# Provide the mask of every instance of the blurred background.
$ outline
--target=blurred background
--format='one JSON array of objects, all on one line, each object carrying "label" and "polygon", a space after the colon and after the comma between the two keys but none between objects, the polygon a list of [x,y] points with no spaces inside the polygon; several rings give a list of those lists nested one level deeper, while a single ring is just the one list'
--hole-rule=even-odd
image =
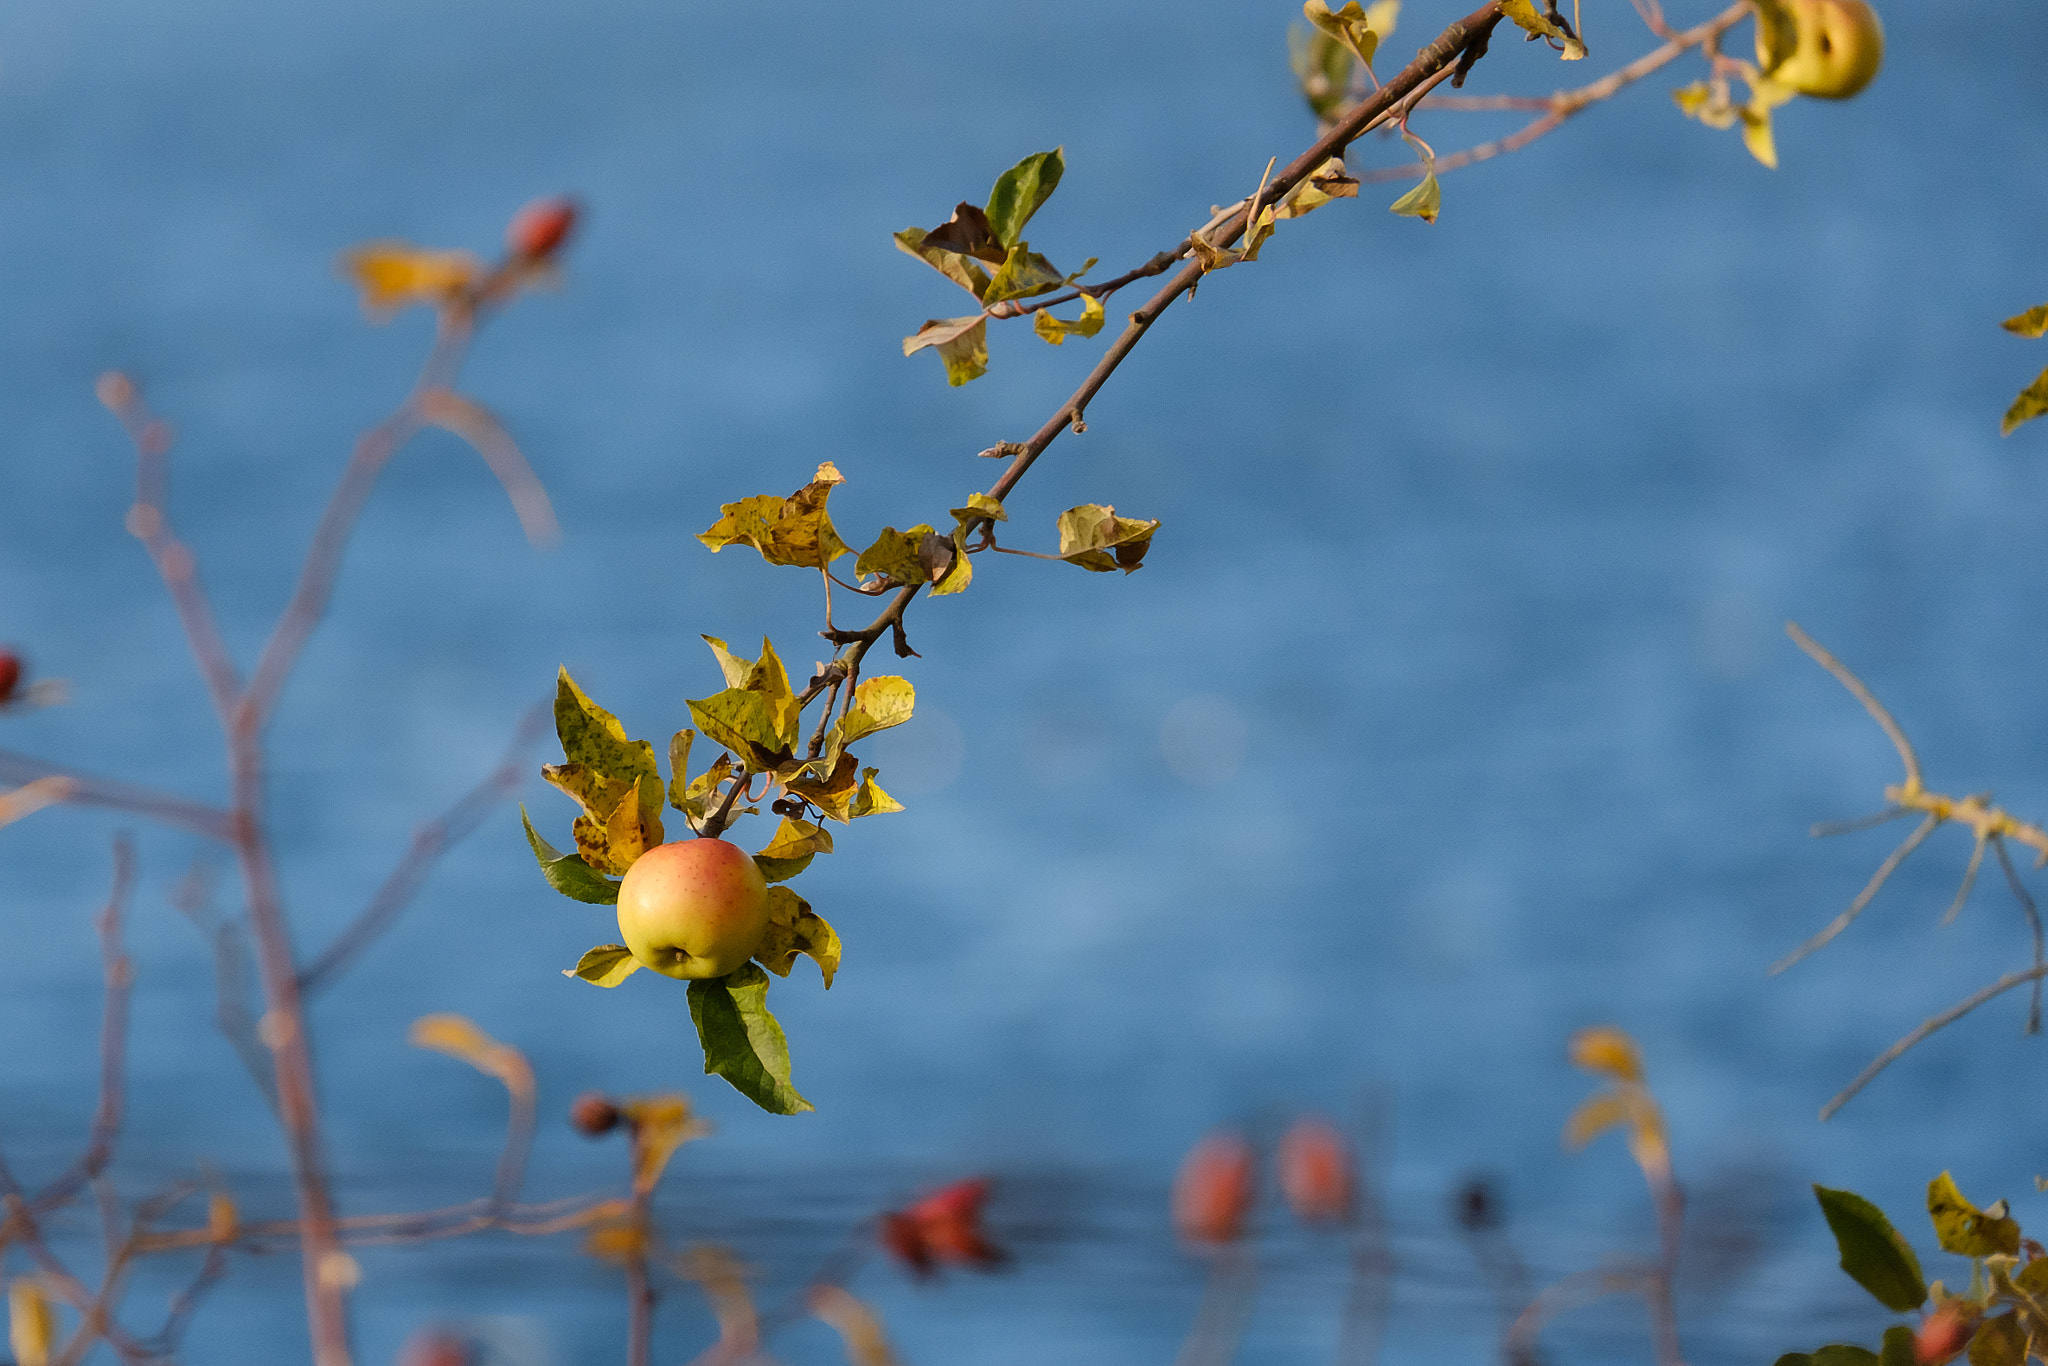
[{"label": "blurred background", "polygon": [[[847,945],[833,992],[804,964],[771,993],[814,1115],[771,1118],[701,1073],[682,990],[645,975],[605,993],[559,975],[615,926],[543,885],[508,804],[439,866],[417,904],[315,1011],[337,1185],[350,1212],[463,1199],[486,1184],[504,1119],[495,1083],[404,1042],[416,1015],[457,1010],[532,1055],[542,1086],[535,1197],[617,1180],[624,1157],[562,1123],[576,1091],[685,1089],[719,1131],[680,1155],[663,1207],[677,1236],[730,1241],[776,1295],[797,1285],[858,1219],[955,1175],[993,1173],[1009,1272],[919,1289],[880,1265],[860,1277],[910,1362],[1166,1361],[1192,1317],[1202,1270],[1172,1244],[1165,1189],[1185,1148],[1225,1121],[1270,1140],[1297,1110],[1379,1116],[1376,1164],[1400,1259],[1386,1360],[1484,1359],[1494,1323],[1449,1192],[1490,1172],[1539,1282],[1652,1244],[1642,1183],[1614,1138],[1567,1156],[1557,1132],[1593,1082],[1563,1060],[1570,1030],[1614,1022],[1641,1039],[1696,1214],[1681,1307],[1691,1360],[1745,1362],[1875,1329],[1883,1317],[1839,1271],[1807,1182],[1862,1190],[1931,1249],[1916,1209],[1936,1171],[2038,1223],[2044,1050],[2010,997],[1925,1045],[1825,1126],[1815,1110],[1897,1035],[2027,958],[2024,921],[1994,871],[1942,929],[1969,840],[1941,831],[1839,942],[1777,980],[1764,969],[1844,907],[1904,828],[1811,843],[1809,823],[1874,811],[1898,763],[1875,724],[1780,632],[1794,617],[1862,674],[1918,743],[1932,785],[2048,818],[2048,604],[2041,571],[2048,423],[1999,440],[1997,418],[2048,357],[1996,323],[2048,296],[2048,98],[2038,4],[1888,5],[1888,67],[1859,101],[1780,110],[1776,173],[1672,108],[1683,61],[1519,155],[1447,177],[1435,226],[1386,214],[1398,184],[1312,216],[1173,311],[1010,500],[1009,543],[1050,548],[1057,512],[1086,501],[1165,521],[1144,571],[1128,578],[988,556],[968,593],[912,609],[919,716],[867,756],[909,811],[854,829],[800,884]],[[818,658],[816,582],[694,541],[726,500],[798,487],[825,458],[849,476],[832,509],[847,540],[934,517],[994,477],[975,451],[1034,431],[1103,349],[994,328],[990,375],[957,391],[898,339],[961,298],[888,236],[939,222],[1023,154],[1064,144],[1068,175],[1030,235],[1057,262],[1114,275],[1172,243],[1314,135],[1286,65],[1291,4],[747,7],[711,4],[15,0],[0,17],[0,637],[73,686],[71,705],[4,719],[0,745],[219,802],[226,796],[217,727],[156,577],[123,526],[133,459],[91,381],[121,367],[178,428],[171,506],[245,666],[265,636],[353,437],[400,399],[430,337],[424,311],[367,327],[335,254],[377,236],[490,251],[521,202],[569,190],[588,207],[560,291],[526,298],[483,334],[465,388],[504,419],[551,490],[565,541],[536,554],[473,452],[432,433],[389,468],[273,731],[273,809],[299,942],[316,949],[354,915],[411,835],[488,771],[559,665],[657,744],[719,683],[698,632]],[[25,1176],[44,1178],[78,1150],[94,1098],[99,971],[89,918],[105,895],[112,818],[60,810],[0,832],[0,1142]],[[289,1209],[284,1153],[260,1098],[215,1030],[209,949],[168,903],[201,844],[139,827],[133,1110],[119,1180],[132,1197],[206,1164],[255,1212]],[[625,1338],[617,1276],[558,1239],[367,1252],[358,1321],[367,1362],[432,1318],[475,1318],[558,1361],[612,1359]],[[1242,1361],[1316,1361],[1334,1342],[1344,1259],[1270,1209],[1259,1222],[1271,1264]],[[193,1360],[272,1363],[303,1341],[295,1264],[245,1262],[198,1318]],[[1588,73],[1502,40],[1468,88],[1542,94],[1652,45],[1626,4],[1590,0]],[[1566,1320],[1545,1340],[1571,1361],[1643,1360],[1640,1307],[1618,1301]],[[658,1355],[682,1360],[716,1332],[687,1291],[665,1303]],[[1386,57],[1394,67],[1466,6],[1410,0]],[[1437,113],[1415,124],[1444,153],[1516,122]],[[524,795],[542,830],[565,843],[571,808],[535,777]],[[788,1361],[841,1359],[815,1322],[771,1344]],[[1372,140],[1353,167],[1404,161],[1399,141]]]}]

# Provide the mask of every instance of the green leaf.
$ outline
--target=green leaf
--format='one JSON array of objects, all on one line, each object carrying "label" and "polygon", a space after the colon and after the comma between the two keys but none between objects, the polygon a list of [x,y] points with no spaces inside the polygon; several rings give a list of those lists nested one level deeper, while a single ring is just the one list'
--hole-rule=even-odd
[{"label": "green leaf", "polygon": [[1034,315],[1033,327],[1035,334],[1050,344],[1058,346],[1070,335],[1089,338],[1100,332],[1105,322],[1106,314],[1102,300],[1091,294],[1082,294],[1083,311],[1080,319],[1070,322],[1054,317],[1049,310],[1042,309]]},{"label": "green leaf", "polygon": [[1061,513],[1057,523],[1060,540],[1059,557],[1093,572],[1110,572],[1121,568],[1127,575],[1139,568],[1160,521],[1117,517],[1110,505],[1082,505]]},{"label": "green leaf", "polygon": [[925,536],[932,534],[934,529],[928,524],[919,524],[901,532],[892,527],[886,527],[874,543],[861,553],[856,563],[857,575],[879,574],[900,584],[922,583],[929,580],[919,552]]},{"label": "green leaf", "polygon": [[1754,100],[1738,110],[1744,145],[1756,161],[1770,169],[1776,169],[1778,165],[1770,108],[1767,104]]},{"label": "green leaf", "polygon": [[1815,1193],[1837,1242],[1842,1269],[1886,1307],[1902,1313],[1920,1306],[1927,1298],[1926,1285],[1915,1253],[1876,1206],[1852,1192],[1813,1186]]},{"label": "green leaf", "polygon": [[715,553],[731,544],[753,545],[768,563],[821,570],[850,550],[834,529],[827,507],[831,488],[846,481],[830,461],[820,464],[812,481],[782,500],[764,494],[721,506],[721,519],[697,538]]},{"label": "green leaf", "polygon": [[2021,1291],[2038,1300],[2048,1300],[2048,1257],[2037,1257],[2024,1264],[2012,1278],[2013,1282]]},{"label": "green leaf", "polygon": [[723,1076],[740,1093],[771,1114],[795,1114],[815,1108],[792,1087],[786,1036],[764,1003],[769,979],[761,968],[750,963],[723,978],[692,981],[688,995],[691,1013],[704,1052],[706,1073]]},{"label": "green leaf", "polygon": [[929,320],[913,335],[903,339],[903,352],[906,357],[928,347],[936,349],[946,368],[949,385],[961,386],[986,373],[988,356],[986,345],[986,316],[978,314],[943,320]]},{"label": "green leaf", "polygon": [[618,884],[602,876],[576,854],[561,854],[538,834],[522,803],[521,814],[529,843],[550,886],[571,899],[591,904],[616,904]]},{"label": "green leaf", "polygon": [[1876,1366],[1880,1359],[1878,1354],[1858,1345],[1850,1344],[1830,1344],[1815,1351],[1809,1359],[1817,1366]]},{"label": "green leaf", "polygon": [[1785,1353],[1775,1360],[1773,1366],[1813,1366],[1814,1359],[1811,1355],[1802,1353]]},{"label": "green leaf", "polygon": [[912,718],[915,702],[915,689],[907,679],[895,676],[878,676],[862,680],[856,687],[852,706],[839,727],[841,743],[849,747],[864,736],[902,724]]},{"label": "green leaf", "polygon": [[2048,334],[2048,303],[2044,303],[2006,320],[2000,325],[2006,330],[2025,338],[2036,339]]},{"label": "green leaf", "polygon": [[1390,211],[1397,215],[1418,217],[1429,223],[1434,223],[1440,211],[1441,199],[1440,188],[1433,171],[1425,174],[1421,182],[1390,205]]},{"label": "green leaf", "polygon": [[870,767],[862,770],[859,785],[852,803],[851,816],[857,818],[875,814],[889,814],[906,809],[873,781],[878,769]]},{"label": "green leaf", "polygon": [[1020,242],[1011,248],[1003,266],[997,272],[983,298],[983,302],[990,305],[1012,299],[1037,296],[1063,287],[1069,282],[1046,257],[1029,250],[1028,243]]},{"label": "green leaf", "polygon": [[625,946],[613,944],[595,946],[584,953],[573,970],[564,970],[564,975],[575,977],[602,987],[616,987],[642,966]]},{"label": "green leaf", "polygon": [[1971,1366],[2024,1366],[2027,1350],[2027,1334],[2017,1313],[2008,1313],[1985,1319],[1979,1326],[1969,1345],[1967,1358]]},{"label": "green leaf", "polygon": [[2048,368],[2044,370],[2031,385],[2020,393],[2003,418],[2001,424],[2001,435],[2008,435],[2019,426],[2048,412]]},{"label": "green leaf", "polygon": [[2003,1215],[2002,1207],[1997,1213],[1988,1213],[1975,1206],[1962,1195],[1948,1172],[1944,1171],[1929,1184],[1927,1206],[1940,1245],[1945,1251],[1972,1258],[1996,1255],[2017,1255],[2020,1243],[2020,1228],[2017,1222]]},{"label": "green leaf", "polygon": [[1025,225],[1057,188],[1064,171],[1063,147],[1027,156],[1001,175],[995,183],[986,206],[986,218],[995,239],[1007,248],[1019,244]]},{"label": "green leaf", "polygon": [[1879,1359],[1881,1366],[1919,1366],[1915,1350],[1915,1331],[1906,1325],[1892,1325],[1884,1331]]},{"label": "green leaf", "polygon": [[820,968],[825,988],[829,990],[839,965],[841,953],[840,941],[832,927],[813,912],[807,901],[786,887],[776,886],[769,889],[770,925],[762,947],[755,955],[756,960],[776,975],[786,978],[799,954],[811,956]]},{"label": "green leaf", "polygon": [[1561,58],[1568,61],[1582,59],[1588,55],[1585,45],[1567,29],[1537,11],[1530,0],[1500,0],[1499,9],[1503,15],[1533,36],[1550,40],[1561,46]]}]

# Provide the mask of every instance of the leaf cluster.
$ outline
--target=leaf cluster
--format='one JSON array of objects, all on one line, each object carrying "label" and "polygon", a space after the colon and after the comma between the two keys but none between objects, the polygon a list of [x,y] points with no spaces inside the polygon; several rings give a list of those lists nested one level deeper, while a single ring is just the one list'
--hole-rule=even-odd
[{"label": "leaf cluster", "polygon": [[1947,1171],[1929,1183],[1926,1205],[1941,1250],[1971,1260],[1969,1282],[1960,1293],[1925,1278],[1917,1253],[1876,1205],[1853,1192],[1814,1186],[1816,1197],[1837,1243],[1842,1269],[1886,1308],[1901,1314],[1924,1311],[1920,1333],[1904,1323],[1887,1329],[1877,1350],[1841,1342],[1779,1357],[1777,1366],[1924,1366],[1967,1351],[1971,1366],[2023,1366],[2030,1360],[2048,1361],[2048,1259],[2039,1243],[2025,1236],[2003,1200],[1981,1209],[1963,1195]]}]

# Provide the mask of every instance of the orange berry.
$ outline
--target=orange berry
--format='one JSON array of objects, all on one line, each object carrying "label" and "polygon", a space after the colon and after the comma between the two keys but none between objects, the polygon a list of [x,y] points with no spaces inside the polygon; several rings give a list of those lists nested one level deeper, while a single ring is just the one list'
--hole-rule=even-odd
[{"label": "orange berry", "polygon": [[598,1138],[608,1133],[620,1123],[622,1115],[615,1103],[599,1092],[585,1092],[573,1102],[570,1111],[570,1122],[577,1131],[590,1138]]},{"label": "orange berry", "polygon": [[531,261],[545,260],[554,254],[573,230],[579,214],[576,202],[566,197],[550,197],[533,201],[519,210],[508,226],[506,240],[508,250],[515,256]]},{"label": "orange berry", "polygon": [[1334,1223],[1349,1220],[1354,1196],[1354,1173],[1351,1155],[1342,1135],[1329,1121],[1316,1117],[1303,1117],[1292,1126],[1281,1141],[1277,1156],[1281,1188],[1296,1217],[1306,1223]]},{"label": "orange berry", "polygon": [[1221,1245],[1241,1238],[1244,1224],[1255,1194],[1255,1157],[1250,1144],[1239,1134],[1223,1131],[1206,1136],[1187,1154],[1173,1186],[1171,1206],[1174,1224],[1181,1236],[1192,1243]]}]

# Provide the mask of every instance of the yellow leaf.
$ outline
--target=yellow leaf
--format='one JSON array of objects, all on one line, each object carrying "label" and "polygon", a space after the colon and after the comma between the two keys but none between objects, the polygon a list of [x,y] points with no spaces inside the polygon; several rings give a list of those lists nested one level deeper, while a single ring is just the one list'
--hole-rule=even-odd
[{"label": "yellow leaf", "polygon": [[850,746],[863,736],[899,725],[911,719],[915,705],[915,689],[908,679],[896,676],[878,676],[862,680],[856,687],[852,706],[842,725],[842,743]]},{"label": "yellow leaf", "polygon": [[1059,557],[1094,572],[1111,572],[1121,568],[1127,575],[1140,567],[1160,521],[1117,517],[1111,505],[1082,505],[1063,512],[1056,521],[1060,540]]},{"label": "yellow leaf", "polygon": [[1569,1057],[1572,1064],[1587,1070],[1605,1074],[1623,1082],[1641,1084],[1643,1077],[1639,1051],[1634,1041],[1626,1032],[1610,1025],[1580,1029],[1572,1037],[1569,1044]]},{"label": "yellow leaf", "polygon": [[840,1286],[825,1283],[810,1291],[809,1306],[813,1314],[840,1333],[852,1366],[896,1366],[896,1360],[879,1317],[872,1309]]},{"label": "yellow leaf", "polygon": [[1103,327],[1106,315],[1104,306],[1099,298],[1091,294],[1082,294],[1083,311],[1080,319],[1070,322],[1054,317],[1049,310],[1040,310],[1034,317],[1033,330],[1040,338],[1053,345],[1061,345],[1069,334],[1085,338],[1095,336]]},{"label": "yellow leaf", "polygon": [[1383,34],[1374,30],[1369,13],[1360,5],[1359,0],[1348,0],[1341,10],[1332,12],[1324,0],[1305,0],[1303,8],[1304,17],[1317,28],[1346,43],[1361,60],[1369,66]]},{"label": "yellow leaf", "polygon": [[1440,212],[1441,200],[1440,187],[1432,171],[1425,175],[1420,183],[1389,206],[1390,211],[1398,215],[1419,217],[1432,225]]},{"label": "yellow leaf", "polygon": [[856,563],[856,573],[861,576],[877,574],[901,584],[912,584],[927,581],[919,551],[925,537],[934,533],[934,528],[928,524],[919,524],[900,532],[892,527],[885,527],[874,543],[860,554]]},{"label": "yellow leaf", "polygon": [[2031,385],[2020,393],[2005,415],[2001,423],[2001,435],[2008,435],[2020,425],[2048,413],[2048,368],[2044,370]]},{"label": "yellow leaf", "polygon": [[11,1282],[8,1289],[10,1347],[17,1366],[48,1366],[58,1333],[56,1313],[40,1281],[24,1276]]},{"label": "yellow leaf", "polygon": [[859,786],[852,805],[851,815],[856,818],[873,814],[889,814],[906,809],[873,781],[879,769],[865,768],[862,772]]},{"label": "yellow leaf", "polygon": [[819,965],[825,986],[829,991],[842,955],[840,941],[832,927],[812,910],[807,901],[783,885],[769,888],[770,924],[760,949],[754,956],[765,968],[786,978],[799,954],[811,956]]},{"label": "yellow leaf", "polygon": [[758,1314],[747,1282],[748,1269],[728,1247],[700,1243],[675,1258],[675,1269],[680,1276],[697,1284],[704,1291],[720,1327],[721,1359],[742,1359],[750,1354],[759,1337]]},{"label": "yellow leaf", "polygon": [[2000,325],[2006,330],[2024,338],[2037,339],[2048,334],[2048,302],[2005,320]]},{"label": "yellow leaf", "polygon": [[1604,1092],[1586,1099],[1571,1115],[1564,1130],[1563,1141],[1565,1147],[1572,1150],[1580,1149],[1607,1129],[1624,1122],[1628,1117],[1628,1106],[1620,1094]]},{"label": "yellow leaf", "polygon": [[771,564],[821,569],[850,551],[832,525],[827,508],[830,490],[845,479],[830,462],[824,463],[812,481],[781,500],[771,495],[758,495],[721,506],[721,519],[697,538],[715,553],[731,544],[751,545]]},{"label": "yellow leaf", "polygon": [[467,251],[432,251],[396,239],[368,243],[343,253],[340,269],[362,289],[364,306],[375,315],[387,315],[416,303],[439,306],[460,297],[482,275],[483,263]]},{"label": "yellow leaf", "polygon": [[674,1152],[683,1144],[708,1134],[709,1126],[695,1119],[688,1100],[678,1092],[653,1096],[630,1098],[620,1106],[632,1126],[634,1142],[634,1186],[636,1193],[644,1195],[654,1189]]},{"label": "yellow leaf", "polygon": [[624,945],[607,944],[594,947],[583,954],[574,970],[564,970],[564,975],[578,978],[601,987],[610,988],[618,986],[642,965]]},{"label": "yellow leaf", "polygon": [[1499,8],[1502,14],[1534,37],[1542,38],[1558,46],[1563,60],[1579,60],[1587,56],[1586,46],[1565,27],[1538,12],[1530,0],[1500,0]]},{"label": "yellow leaf", "polygon": [[501,1081],[516,1095],[529,1098],[533,1091],[533,1073],[524,1055],[515,1048],[498,1042],[465,1017],[452,1013],[423,1016],[413,1023],[409,1041],[415,1046],[435,1050],[456,1058]]},{"label": "yellow leaf", "polygon": [[1771,119],[1768,109],[1758,109],[1753,105],[1744,107],[1740,112],[1744,145],[1753,157],[1767,168],[1776,169],[1778,165]]},{"label": "yellow leaf", "polygon": [[985,373],[987,368],[986,315],[978,314],[943,320],[929,320],[913,335],[903,340],[903,353],[907,357],[927,347],[936,348],[946,367],[949,384],[958,387]]}]

